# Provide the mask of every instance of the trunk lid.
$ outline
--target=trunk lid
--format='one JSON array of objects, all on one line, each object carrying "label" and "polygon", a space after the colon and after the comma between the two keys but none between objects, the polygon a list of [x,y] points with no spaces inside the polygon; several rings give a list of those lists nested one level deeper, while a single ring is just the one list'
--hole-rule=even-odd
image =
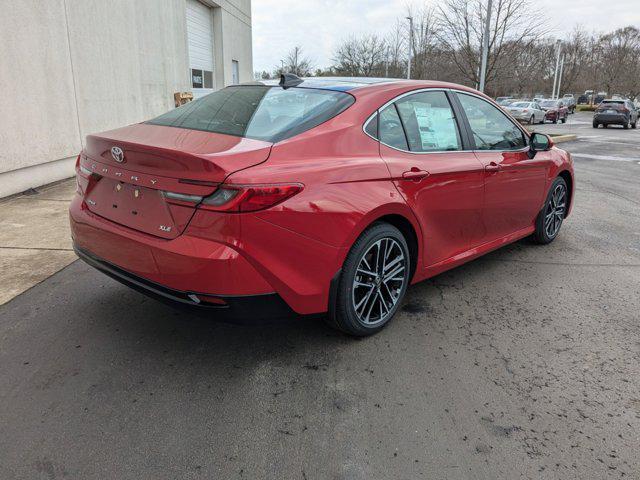
[{"label": "trunk lid", "polygon": [[267,160],[272,144],[263,141],[209,132],[146,124],[136,124],[126,127],[89,136],[79,164],[86,172],[91,172],[84,190],[86,207],[94,213],[114,222],[149,234],[168,239],[177,237],[184,231],[195,211],[195,203],[166,198],[164,191],[197,197],[202,197],[212,194],[220,183],[233,172],[251,167]]}]

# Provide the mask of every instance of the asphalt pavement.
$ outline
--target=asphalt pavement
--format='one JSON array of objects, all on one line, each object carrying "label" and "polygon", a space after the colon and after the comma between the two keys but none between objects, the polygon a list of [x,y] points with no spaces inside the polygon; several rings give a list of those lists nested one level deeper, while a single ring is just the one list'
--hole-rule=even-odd
[{"label": "asphalt pavement", "polygon": [[422,479],[640,479],[640,130],[591,129],[590,114],[578,113],[565,125],[543,125],[535,129],[555,133],[578,133],[583,139],[561,145],[574,154],[577,185],[574,210],[554,244],[540,247],[524,240],[410,288],[404,309],[386,329],[372,338],[353,340],[329,329],[320,321],[307,320],[259,326],[233,326],[189,317],[136,293],[78,261],[0,307],[0,479],[8,479]]}]

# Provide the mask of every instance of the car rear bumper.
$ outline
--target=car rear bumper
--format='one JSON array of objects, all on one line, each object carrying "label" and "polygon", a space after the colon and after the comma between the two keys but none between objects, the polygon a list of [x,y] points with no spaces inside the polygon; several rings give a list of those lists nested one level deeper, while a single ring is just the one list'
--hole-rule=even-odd
[{"label": "car rear bumper", "polygon": [[628,117],[623,114],[596,114],[593,121],[602,124],[616,124],[623,125],[628,122]]},{"label": "car rear bumper", "polygon": [[511,113],[514,118],[519,121],[527,121],[534,115],[531,113]]},{"label": "car rear bumper", "polygon": [[81,248],[74,244],[74,251],[81,260],[123,284],[161,302],[199,314],[210,314],[217,319],[239,323],[255,323],[266,320],[270,320],[292,318],[296,316],[295,312],[275,293],[257,295],[215,296],[217,303],[207,301],[211,296],[195,292],[176,290],[136,275],[108,262]]},{"label": "car rear bumper", "polygon": [[[213,305],[202,305],[190,295],[221,299],[231,310],[246,311],[240,304],[255,306],[262,302],[246,298],[254,296],[275,304],[285,303],[289,311],[304,315],[325,312],[328,306],[330,282],[342,263],[346,252],[341,248],[332,247],[250,215],[228,215],[215,212],[197,212],[184,233],[173,239],[166,239],[143,233],[102,218],[89,210],[80,195],[76,195],[69,208],[71,233],[75,249],[84,261],[124,283],[157,298],[186,306],[222,311],[226,309]],[[251,315],[263,318],[263,309],[256,306]],[[274,308],[268,307],[264,313],[270,312]],[[230,317],[242,316],[234,313]]]}]

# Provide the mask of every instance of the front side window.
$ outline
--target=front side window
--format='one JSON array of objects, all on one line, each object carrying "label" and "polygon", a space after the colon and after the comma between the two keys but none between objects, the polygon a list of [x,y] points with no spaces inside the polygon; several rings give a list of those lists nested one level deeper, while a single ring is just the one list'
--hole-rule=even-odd
[{"label": "front side window", "polygon": [[459,93],[458,96],[468,120],[474,138],[476,149],[481,150],[515,150],[524,148],[526,144],[524,133],[498,109],[486,101],[474,96]]},{"label": "front side window", "polygon": [[405,129],[410,151],[415,152],[452,151],[461,150],[461,142],[455,118],[445,92],[439,91],[432,91],[430,92],[420,92],[399,99],[396,103],[399,114]]},{"label": "front side window", "polygon": [[312,128],[336,116],[354,103],[355,99],[347,93],[327,90],[304,88],[288,88],[249,85],[243,86],[228,87],[186,104],[147,122],[151,124],[212,132],[273,142],[292,137]]}]

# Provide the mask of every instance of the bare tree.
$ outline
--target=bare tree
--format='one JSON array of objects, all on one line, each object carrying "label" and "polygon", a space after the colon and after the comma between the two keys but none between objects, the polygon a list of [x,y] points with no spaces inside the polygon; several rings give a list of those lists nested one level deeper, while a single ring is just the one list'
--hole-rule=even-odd
[{"label": "bare tree", "polygon": [[[483,43],[487,9],[485,0],[444,0],[437,8],[438,27],[437,34],[442,47],[448,52],[450,60],[456,67],[461,78],[472,84],[478,84],[481,47]],[[498,66],[505,57],[512,58],[521,42],[527,42],[547,34],[543,24],[543,17],[536,12],[529,0],[496,0],[493,6],[492,12],[487,71],[487,84],[493,82],[499,76]]]},{"label": "bare tree", "polygon": [[412,77],[417,78],[426,78],[437,79],[439,69],[434,61],[434,56],[438,48],[436,35],[438,27],[438,21],[434,9],[428,6],[426,6],[416,11],[409,10],[407,15],[413,18],[414,31],[412,36],[413,40],[412,73]]},{"label": "bare tree", "polygon": [[278,77],[283,73],[292,73],[300,77],[310,76],[314,68],[310,59],[303,54],[303,50],[301,46],[296,46],[292,49],[291,49],[283,61],[283,64],[275,69],[274,76]]},{"label": "bare tree", "polygon": [[353,37],[340,44],[334,54],[334,68],[338,74],[352,76],[379,76],[384,66],[385,57],[387,52],[385,41],[376,35],[367,35],[360,38]]},{"label": "bare tree", "polygon": [[398,19],[395,24],[394,28],[387,36],[385,40],[386,46],[384,64],[384,77],[403,78],[406,76],[406,65],[407,39],[406,22],[402,22]]},{"label": "bare tree", "polygon": [[601,77],[601,83],[610,95],[616,93],[627,95],[631,98],[635,98],[640,92],[639,80],[640,76],[640,30],[632,25],[604,35],[599,38],[598,60]]}]

